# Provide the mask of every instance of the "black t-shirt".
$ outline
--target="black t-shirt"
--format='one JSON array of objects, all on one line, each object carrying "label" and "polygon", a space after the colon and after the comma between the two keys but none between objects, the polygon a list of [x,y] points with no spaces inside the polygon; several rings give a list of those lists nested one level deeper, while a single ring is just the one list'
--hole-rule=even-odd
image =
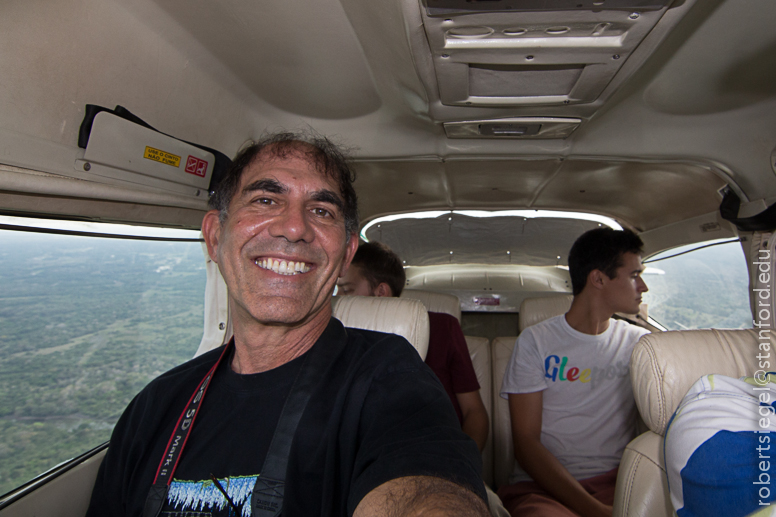
[{"label": "black t-shirt", "polygon": [[[485,499],[478,448],[461,430],[447,395],[438,380],[406,340],[397,336],[344,327],[334,318],[314,346],[337,347],[338,352],[307,404],[292,444],[287,472],[283,516],[350,516],[364,495],[388,480],[411,475],[440,476],[472,489]],[[183,452],[163,512],[170,512],[165,517],[222,516],[235,515],[211,479],[211,474],[218,479],[244,517],[250,515],[251,490],[261,468],[284,403],[304,356],[270,371],[244,376],[233,372],[226,357],[214,375]],[[219,348],[176,368],[154,380],[132,401],[115,428],[109,450],[99,472],[87,516],[140,516],[158,466],[176,422],[195,389],[222,352]]]}]

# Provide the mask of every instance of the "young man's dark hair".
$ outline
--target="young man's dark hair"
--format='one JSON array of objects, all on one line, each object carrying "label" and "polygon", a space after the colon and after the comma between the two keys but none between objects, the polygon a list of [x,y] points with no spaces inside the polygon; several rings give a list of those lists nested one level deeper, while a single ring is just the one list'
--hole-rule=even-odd
[{"label": "young man's dark hair", "polygon": [[394,297],[400,296],[406,280],[405,272],[400,258],[385,244],[378,242],[368,242],[359,246],[350,265],[359,266],[362,274],[368,281],[373,290],[381,283],[385,283],[389,286]]},{"label": "young man's dark hair", "polygon": [[623,265],[622,257],[624,253],[631,253],[642,254],[643,241],[632,231],[625,229],[620,231],[609,228],[597,228],[586,232],[575,241],[569,253],[568,262],[572,285],[572,289],[575,296],[581,293],[585,286],[590,272],[597,269],[603,272],[612,280],[616,277],[617,269]]},{"label": "young man's dark hair", "polygon": [[355,175],[346,156],[341,149],[327,138],[310,131],[305,133],[282,132],[266,136],[243,149],[238,153],[223,179],[215,186],[209,200],[210,207],[220,211],[222,222],[227,216],[229,203],[236,193],[244,170],[257,159],[281,159],[300,154],[313,163],[316,170],[324,176],[335,179],[338,183],[344,204],[342,208],[347,234],[357,233],[359,224],[356,194],[352,184],[355,179]]}]

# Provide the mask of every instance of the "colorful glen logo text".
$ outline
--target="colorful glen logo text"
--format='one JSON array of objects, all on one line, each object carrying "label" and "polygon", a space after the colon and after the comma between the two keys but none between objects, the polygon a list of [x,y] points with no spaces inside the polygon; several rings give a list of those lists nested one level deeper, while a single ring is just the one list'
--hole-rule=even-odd
[{"label": "colorful glen logo text", "polygon": [[572,367],[566,370],[568,359],[566,356],[561,358],[556,355],[550,355],[545,360],[545,376],[553,381],[568,381],[573,382],[578,380],[584,384],[590,381],[591,370],[589,368],[582,370],[576,367]]}]

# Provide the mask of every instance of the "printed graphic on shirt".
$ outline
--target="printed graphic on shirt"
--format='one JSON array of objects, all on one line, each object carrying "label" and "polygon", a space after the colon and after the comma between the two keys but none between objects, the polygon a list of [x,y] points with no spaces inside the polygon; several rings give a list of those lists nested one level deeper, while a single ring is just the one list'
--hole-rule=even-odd
[{"label": "printed graphic on shirt", "polygon": [[628,361],[624,360],[620,361],[614,365],[610,365],[606,367],[585,367],[573,366],[569,364],[569,360],[567,356],[562,357],[554,354],[545,357],[545,377],[552,380],[552,382],[561,382],[565,381],[570,382],[590,383],[594,390],[603,380],[611,380],[619,377],[623,377],[629,375],[629,366]]},{"label": "printed graphic on shirt", "polygon": [[211,516],[222,512],[230,516],[250,517],[252,513],[251,504],[251,495],[258,476],[241,476],[218,479],[219,483],[240,513],[236,514],[224,495],[212,480],[196,481],[175,480],[171,483],[167,496],[167,504],[174,510],[161,513],[166,517],[194,517]]}]

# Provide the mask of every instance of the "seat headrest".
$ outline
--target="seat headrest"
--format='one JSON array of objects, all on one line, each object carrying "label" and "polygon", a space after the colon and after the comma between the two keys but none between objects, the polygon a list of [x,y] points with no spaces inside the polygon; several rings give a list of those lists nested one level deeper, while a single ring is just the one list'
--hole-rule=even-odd
[{"label": "seat headrest", "polygon": [[449,314],[457,318],[460,323],[461,317],[461,313],[460,302],[457,296],[450,294],[411,289],[404,289],[401,294],[401,298],[415,299],[421,301],[428,311],[432,312],[436,312]]},{"label": "seat headrest", "polygon": [[341,321],[343,326],[396,334],[404,336],[418,352],[424,361],[428,350],[430,328],[428,314],[424,305],[419,300],[386,297],[339,296],[332,299],[333,316]]},{"label": "seat headrest", "polygon": [[711,330],[672,331],[644,335],[634,348],[630,368],[634,397],[643,420],[652,431],[663,436],[668,422],[689,389],[700,377],[709,374],[718,374],[736,378],[753,375],[759,370],[757,354],[760,343],[768,343],[762,347],[769,350],[776,348],[776,332],[765,330],[759,332],[753,329],[727,330]]},{"label": "seat headrest", "polygon": [[519,309],[518,322],[519,332],[530,326],[534,325],[552,317],[564,314],[570,309],[573,298],[573,295],[553,295],[553,296],[530,298],[524,299]]}]

